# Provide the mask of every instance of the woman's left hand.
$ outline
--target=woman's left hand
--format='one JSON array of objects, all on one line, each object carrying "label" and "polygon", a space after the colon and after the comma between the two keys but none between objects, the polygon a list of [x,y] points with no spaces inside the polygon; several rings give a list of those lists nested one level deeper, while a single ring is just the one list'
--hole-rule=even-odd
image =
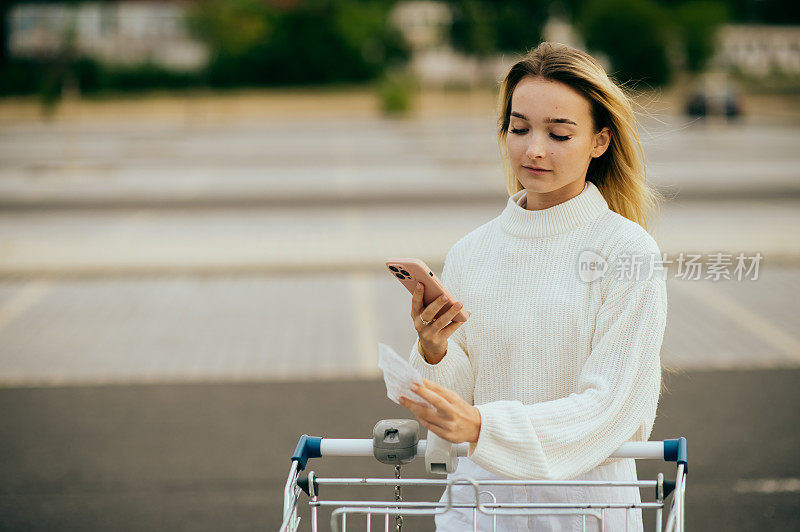
[{"label": "woman's left hand", "polygon": [[423,379],[423,385],[412,384],[411,390],[429,402],[434,408],[401,396],[401,404],[412,412],[418,419],[422,425],[440,437],[452,443],[460,443],[464,442],[477,443],[481,425],[481,416],[479,410],[465,401],[455,392],[427,380]]}]

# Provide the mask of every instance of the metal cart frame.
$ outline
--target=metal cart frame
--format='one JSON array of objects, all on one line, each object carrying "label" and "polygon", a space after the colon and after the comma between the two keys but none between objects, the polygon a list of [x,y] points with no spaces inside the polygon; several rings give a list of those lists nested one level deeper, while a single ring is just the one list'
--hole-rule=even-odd
[{"label": "metal cart frame", "polygon": [[[619,481],[482,480],[478,481],[466,477],[445,479],[400,479],[398,467],[395,478],[319,478],[311,470],[306,477],[300,476],[309,459],[330,456],[373,456],[373,441],[369,439],[329,439],[303,435],[297,444],[284,490],[283,519],[280,531],[293,532],[299,529],[300,518],[296,512],[302,493],[308,494],[311,511],[311,530],[318,531],[318,513],[320,507],[333,507],[330,526],[332,531],[346,531],[348,515],[359,514],[366,515],[366,530],[370,531],[374,515],[383,516],[382,528],[388,532],[390,528],[390,516],[395,516],[398,531],[401,524],[402,515],[434,515],[446,512],[453,508],[473,508],[473,530],[477,531],[477,513],[493,516],[495,531],[497,515],[582,515],[585,530],[587,517],[597,519],[600,530],[604,530],[604,510],[614,508],[656,510],[656,532],[683,532],[686,478],[687,472],[687,443],[685,438],[661,441],[631,442],[622,445],[611,457],[617,458],[658,459],[677,463],[675,481],[665,480],[661,472],[655,480]],[[482,488],[501,485],[506,486],[576,486],[653,488],[655,496],[654,500],[637,504],[623,503],[594,503],[587,501],[577,504],[509,503],[481,502],[481,496],[487,494],[494,500],[493,494]],[[320,486],[395,486],[398,501],[384,501],[322,500],[319,496]],[[447,502],[399,501],[399,490],[405,486],[442,486],[445,490]],[[457,484],[472,485],[476,497],[472,504],[453,504],[450,487]],[[458,444],[456,452],[459,457],[468,456],[469,444]],[[416,454],[424,456],[427,440],[419,440]],[[671,503],[664,528],[663,511],[671,495]]]}]

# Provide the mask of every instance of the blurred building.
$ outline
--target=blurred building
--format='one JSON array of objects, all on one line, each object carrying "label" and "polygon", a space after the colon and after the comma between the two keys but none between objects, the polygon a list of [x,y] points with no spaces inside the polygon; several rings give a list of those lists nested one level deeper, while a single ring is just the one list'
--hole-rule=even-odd
[{"label": "blurred building", "polygon": [[445,2],[422,0],[399,2],[390,15],[390,22],[401,31],[411,50],[411,55],[409,67],[411,71],[423,85],[429,86],[462,85],[472,85],[480,80],[480,68],[477,59],[468,57],[455,51],[448,43],[448,33],[452,18],[450,8]]},{"label": "blurred building", "polygon": [[[398,3],[391,15],[391,22],[402,32],[412,51],[410,68],[423,85],[434,86],[470,86],[482,84],[493,85],[501,81],[514,61],[520,58],[512,54],[499,54],[481,57],[467,55],[453,49],[449,42],[449,32],[453,17],[450,3],[432,0],[415,0]],[[581,48],[585,45],[569,20],[567,14],[560,9],[560,5],[554,4],[542,34],[543,39]],[[598,59],[607,66],[608,60],[602,53]]]},{"label": "blurred building", "polygon": [[451,86],[472,86],[478,84],[493,84],[500,80],[510,65],[510,59],[501,56],[481,57],[469,56],[453,49],[449,42],[449,29],[453,17],[448,3],[432,0],[399,2],[390,15],[390,22],[401,31],[411,50],[410,69],[422,85],[438,87]]},{"label": "blurred building", "polygon": [[721,28],[718,35],[718,43],[714,63],[724,69],[735,69],[752,76],[763,76],[774,73],[793,75],[800,75],[800,26],[740,25],[726,25]]},{"label": "blurred building", "polygon": [[186,26],[185,14],[186,2],[160,1],[127,1],[116,2],[54,3],[19,3],[11,7],[8,18],[8,52],[11,57],[26,58],[43,58],[56,55],[68,50],[77,55],[93,58],[106,63],[124,64],[151,63],[171,69],[188,71],[198,69],[207,63],[209,54],[205,45],[191,37]]}]

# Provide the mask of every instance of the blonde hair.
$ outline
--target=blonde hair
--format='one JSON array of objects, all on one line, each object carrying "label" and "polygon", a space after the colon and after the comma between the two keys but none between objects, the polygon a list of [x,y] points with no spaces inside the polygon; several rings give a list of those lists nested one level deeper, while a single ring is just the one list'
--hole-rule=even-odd
[{"label": "blonde hair", "polygon": [[591,103],[594,131],[599,132],[604,126],[610,129],[610,143],[605,153],[590,162],[586,178],[597,186],[611,210],[637,223],[646,229],[652,211],[656,210],[663,198],[658,191],[646,183],[644,156],[637,129],[637,125],[630,97],[608,76],[602,66],[586,52],[559,43],[543,42],[512,66],[502,83],[499,98],[498,140],[506,176],[508,193],[512,195],[523,189],[510,164],[506,142],[510,119],[512,95],[519,82],[526,77],[536,77],[563,83],[583,94]]}]

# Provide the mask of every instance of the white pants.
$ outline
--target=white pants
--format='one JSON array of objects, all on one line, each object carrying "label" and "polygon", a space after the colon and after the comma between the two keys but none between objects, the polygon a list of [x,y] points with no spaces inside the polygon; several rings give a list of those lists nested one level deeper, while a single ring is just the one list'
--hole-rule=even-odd
[{"label": "white pants", "polygon": [[[635,487],[608,488],[596,487],[493,486],[484,488],[480,491],[491,491],[499,503],[506,502],[529,503],[575,502],[598,503],[615,502],[640,503],[639,489]],[[513,516],[490,516],[477,512],[477,530],[483,532],[492,531],[495,517],[497,531],[544,531],[561,532],[584,531],[584,516],[567,515]],[[573,480],[620,480],[633,481],[637,479],[634,459],[624,459],[599,466]],[[641,532],[643,528],[641,510],[608,509],[603,511],[603,519],[606,532],[628,531]],[[440,532],[463,532],[473,530],[473,510],[461,508],[451,510],[435,518],[436,530]],[[467,476],[477,480],[504,479],[480,467],[467,458],[461,458],[456,471],[447,477]],[[452,487],[453,503],[474,503],[474,488],[470,485],[457,485]],[[599,531],[601,526],[595,517],[585,516],[586,531]],[[480,502],[487,503],[492,502],[490,495],[483,494]],[[446,502],[443,494],[440,502]]]}]

